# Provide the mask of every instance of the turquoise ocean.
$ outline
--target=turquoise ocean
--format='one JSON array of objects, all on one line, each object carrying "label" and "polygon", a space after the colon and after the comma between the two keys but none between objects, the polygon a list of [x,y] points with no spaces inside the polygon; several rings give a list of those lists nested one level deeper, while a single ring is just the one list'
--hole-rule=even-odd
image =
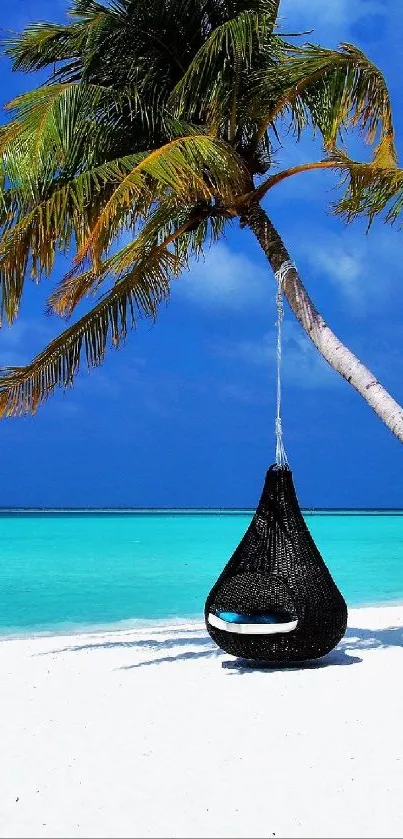
[{"label": "turquoise ocean", "polygon": [[[0,635],[31,634],[130,624],[201,618],[205,596],[248,526],[253,513],[245,511],[146,511],[9,512],[0,512]],[[350,606],[390,604],[403,602],[403,511],[316,511],[305,514],[306,522],[332,574]]]}]

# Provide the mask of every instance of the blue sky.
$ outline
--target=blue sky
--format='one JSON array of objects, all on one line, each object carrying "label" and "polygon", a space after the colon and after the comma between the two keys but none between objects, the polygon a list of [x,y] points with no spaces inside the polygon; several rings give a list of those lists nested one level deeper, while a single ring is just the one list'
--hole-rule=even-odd
[{"label": "blue sky", "polygon": [[[234,226],[214,249],[185,276],[175,281],[170,302],[162,308],[155,326],[144,322],[119,352],[111,351],[103,367],[89,374],[83,369],[73,390],[52,396],[34,418],[10,419],[0,423],[1,469],[0,506],[253,506],[257,500],[265,471],[274,457],[275,370],[274,361],[275,288],[272,274],[250,233]],[[316,305],[339,336],[374,371],[399,402],[403,403],[402,232],[377,222],[367,237],[361,224],[347,228],[329,213],[336,182],[332,173],[313,173],[287,182],[272,192],[265,205],[283,236]],[[305,506],[402,506],[403,449],[357,394],[321,361],[287,308],[284,332],[284,437],[301,503]],[[384,71],[392,94],[400,160],[403,155],[401,60],[403,44],[403,5],[387,0],[283,0],[281,11],[285,31],[315,29],[310,39],[332,47],[345,40],[362,47]],[[19,321],[0,332],[0,366],[24,363],[61,330],[62,322],[43,315],[46,296],[66,267],[61,259],[54,277],[39,287],[28,284]],[[61,20],[67,4],[61,0],[1,0],[0,27],[17,31],[33,20]],[[11,72],[7,59],[0,59],[2,103],[33,85],[35,80]],[[278,154],[278,165],[320,158],[320,149],[307,138],[297,149],[288,144]]]}]

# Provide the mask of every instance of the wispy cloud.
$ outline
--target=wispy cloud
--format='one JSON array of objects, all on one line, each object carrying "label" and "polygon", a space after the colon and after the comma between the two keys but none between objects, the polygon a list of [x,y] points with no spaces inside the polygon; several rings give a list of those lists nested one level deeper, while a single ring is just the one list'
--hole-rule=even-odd
[{"label": "wispy cloud", "polygon": [[345,298],[362,312],[364,278],[367,272],[367,259],[365,243],[360,240],[349,241],[341,235],[327,233],[323,240],[315,235],[305,251],[307,261],[316,274],[324,274],[340,291]]},{"label": "wispy cloud", "polygon": [[[333,387],[337,384],[338,378],[317,351],[296,323],[289,322],[284,324],[283,331],[283,349],[282,372],[285,381],[294,386],[305,389],[313,389]],[[273,369],[276,362],[276,335],[274,330],[255,340],[245,340],[221,345],[213,350],[215,354],[258,367],[265,367],[268,371]]]},{"label": "wispy cloud", "polygon": [[394,230],[379,227],[366,237],[362,229],[352,226],[337,233],[328,229],[313,228],[307,235],[302,236],[298,248],[300,258],[307,264],[309,270],[315,277],[330,281],[344,299],[355,317],[362,317],[368,314],[369,310],[383,306],[387,307],[396,282],[396,266],[400,263],[401,243],[401,234]]},{"label": "wispy cloud", "polygon": [[234,310],[257,305],[263,300],[267,292],[267,275],[254,260],[244,253],[232,251],[225,243],[217,243],[207,253],[205,258],[193,263],[190,271],[182,275],[179,281],[174,287],[174,292],[182,295],[193,303],[208,308],[225,308]]}]

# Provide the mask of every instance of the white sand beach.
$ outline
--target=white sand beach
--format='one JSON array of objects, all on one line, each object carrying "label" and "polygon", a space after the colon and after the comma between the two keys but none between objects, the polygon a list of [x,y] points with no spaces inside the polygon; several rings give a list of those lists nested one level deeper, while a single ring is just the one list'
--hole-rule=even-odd
[{"label": "white sand beach", "polygon": [[351,610],[348,633],[335,652],[308,667],[279,670],[247,668],[214,647],[201,623],[130,630],[0,641],[1,693],[0,837],[314,837],[399,837],[403,836],[403,606]]}]

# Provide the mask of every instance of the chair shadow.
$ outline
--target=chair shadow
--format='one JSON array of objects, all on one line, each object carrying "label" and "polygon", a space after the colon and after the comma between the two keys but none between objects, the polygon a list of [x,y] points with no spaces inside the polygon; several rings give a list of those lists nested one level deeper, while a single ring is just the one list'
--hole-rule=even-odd
[{"label": "chair shadow", "polygon": [[258,662],[251,660],[239,658],[232,660],[226,660],[222,662],[222,668],[230,671],[234,674],[242,675],[247,673],[256,672],[282,672],[320,669],[337,666],[348,666],[363,662],[361,657],[347,655],[343,650],[337,649],[320,659],[297,662],[291,662],[282,664],[278,662]]},{"label": "chair shadow", "polygon": [[403,647],[403,626],[395,626],[382,629],[370,629],[358,627],[349,627],[337,648],[322,658],[309,661],[284,664],[254,662],[250,660],[240,658],[233,660],[226,660],[222,662],[222,667],[238,674],[248,673],[258,671],[287,671],[307,669],[320,669],[332,666],[346,666],[363,662],[361,657],[352,655],[348,655],[346,651],[354,651],[396,647]]},{"label": "chair shadow", "polygon": [[343,649],[348,650],[358,650],[397,647],[403,647],[403,626],[393,626],[388,628],[378,629],[367,629],[359,627],[349,627],[342,641]]},{"label": "chair shadow", "polygon": [[[338,647],[322,658],[315,660],[283,664],[258,662],[241,658],[228,659],[222,660],[222,668],[229,671],[231,675],[235,674],[239,675],[258,671],[267,672],[320,669],[337,666],[348,666],[363,662],[359,656],[350,654],[356,651],[395,647],[403,647],[403,626],[394,626],[382,629],[372,629],[357,627],[349,627]],[[180,636],[169,639],[163,638],[143,638],[130,641],[92,641],[86,644],[74,645],[40,653],[36,655],[46,655],[64,652],[76,652],[100,649],[130,648],[134,650],[147,649],[156,652],[156,657],[117,668],[122,671],[166,663],[172,663],[188,660],[197,660],[209,658],[221,658],[225,655],[214,643],[208,635],[195,634],[194,630],[181,631]],[[185,645],[195,648],[181,652],[177,648]]]}]

